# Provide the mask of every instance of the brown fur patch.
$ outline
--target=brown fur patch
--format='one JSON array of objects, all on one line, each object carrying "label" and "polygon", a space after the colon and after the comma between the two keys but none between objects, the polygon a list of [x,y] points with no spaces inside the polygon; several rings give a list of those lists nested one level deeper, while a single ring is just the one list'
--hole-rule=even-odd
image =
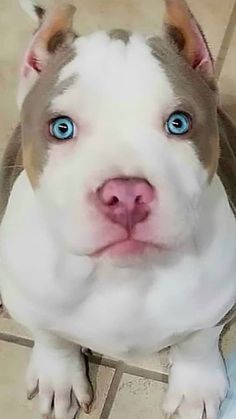
[{"label": "brown fur patch", "polygon": [[41,20],[42,20],[45,14],[45,10],[41,7],[37,5],[34,5],[34,9],[36,14],[40,21]]},{"label": "brown fur patch", "polygon": [[0,223],[3,217],[8,202],[11,191],[15,181],[23,169],[22,153],[21,136],[21,129],[20,124],[15,130],[5,150],[1,164],[0,173]]},{"label": "brown fur patch", "polygon": [[182,33],[177,27],[170,25],[166,25],[166,29],[169,37],[171,40],[177,47],[180,52],[182,52],[184,49],[186,41]]},{"label": "brown fur patch", "polygon": [[219,135],[216,135],[218,136],[214,139],[213,137],[212,139],[210,142],[210,143],[212,147],[211,153],[208,164],[206,167],[209,174],[209,180],[210,182],[218,169],[219,159],[220,152],[219,139]]},{"label": "brown fur patch", "polygon": [[129,42],[131,34],[132,33],[126,30],[120,29],[114,29],[116,30],[111,30],[108,34],[111,39],[121,40],[122,41],[126,44]]},{"label": "brown fur patch", "polygon": [[66,38],[66,34],[62,31],[58,31],[50,38],[47,45],[47,49],[49,53],[54,53],[56,50],[58,48],[64,44]]},{"label": "brown fur patch", "polygon": [[52,56],[47,65],[41,74],[38,81],[29,93],[24,102],[21,115],[22,125],[23,163],[33,187],[37,187],[39,177],[47,160],[49,145],[46,131],[48,126],[48,123],[52,116],[49,110],[52,100],[72,83],[74,78],[66,80],[57,86],[58,76],[63,67],[74,58],[75,54],[73,47],[64,45]]},{"label": "brown fur patch", "polygon": [[209,173],[209,179],[210,181],[217,169],[219,154],[219,137],[217,115],[217,96],[212,91],[210,87],[201,76],[200,74],[189,66],[178,52],[173,45],[158,37],[152,37],[147,42],[151,49],[153,55],[162,65],[174,91],[177,99],[180,99],[179,109],[189,113],[193,116],[193,129],[190,138],[198,154],[200,160]]},{"label": "brown fur patch", "polygon": [[236,217],[236,125],[225,111],[220,108],[218,110],[218,119],[220,135],[220,156],[218,172],[221,179],[228,195],[229,201]]},{"label": "brown fur patch", "polygon": [[[60,83],[55,88],[54,84],[57,80],[58,74],[62,67],[74,57],[74,53],[72,49],[68,47],[59,51],[46,70],[42,80],[40,80],[34,90],[26,100],[22,112],[22,126],[20,125],[16,128],[4,152],[0,168],[0,223],[4,215],[12,188],[18,176],[25,168],[33,186],[37,186],[39,176],[47,159],[48,147],[48,142],[41,126],[42,121],[41,116],[45,116],[47,122],[47,112],[52,98],[60,94],[73,83],[74,78],[72,77]],[[46,109],[40,107],[46,105]]]}]

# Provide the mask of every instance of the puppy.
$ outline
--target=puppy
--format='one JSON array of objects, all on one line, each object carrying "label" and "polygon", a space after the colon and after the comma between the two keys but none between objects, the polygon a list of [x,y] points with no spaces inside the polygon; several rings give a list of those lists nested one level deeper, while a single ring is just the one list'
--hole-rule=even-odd
[{"label": "puppy", "polygon": [[223,360],[218,347],[219,336],[225,323],[233,316],[236,299],[236,225],[233,209],[236,203],[235,126],[220,107],[214,72],[214,63],[202,32],[184,0],[166,0],[166,13],[162,37],[115,30],[79,36],[72,30],[74,7],[57,2],[47,11],[36,5],[27,7],[32,15],[37,16],[38,26],[25,55],[21,72],[18,101],[21,112],[20,123],[6,148],[1,171],[1,217],[0,250],[1,290],[3,301],[13,318],[27,326],[33,334],[35,343],[27,377],[29,397],[34,394],[38,386],[41,413],[48,418],[55,414],[55,419],[73,419],[79,405],[88,413],[92,400],[92,391],[86,376],[84,361],[80,349],[84,346],[110,356],[120,357],[131,352],[151,354],[169,346],[171,363],[169,385],[164,405],[165,411],[169,417],[177,411],[182,419],[217,418],[219,407],[227,392],[227,378]]}]

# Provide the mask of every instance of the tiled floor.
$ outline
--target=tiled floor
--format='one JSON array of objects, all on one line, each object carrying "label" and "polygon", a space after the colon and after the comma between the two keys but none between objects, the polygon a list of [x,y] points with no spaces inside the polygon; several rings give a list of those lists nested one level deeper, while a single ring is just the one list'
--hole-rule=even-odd
[{"label": "tiled floor", "polygon": [[[137,419],[147,417],[151,419],[163,419],[160,407],[167,380],[167,357],[165,352],[147,359],[134,359],[124,362],[117,362],[104,358],[93,356],[90,360],[90,371],[92,380],[96,385],[96,398],[91,416],[92,419]],[[234,30],[236,23],[236,0],[189,0],[189,4],[201,23],[213,52],[216,62],[216,69],[221,90],[222,102],[236,120],[236,34]],[[6,419],[38,419],[37,401],[27,402],[23,385],[25,370],[32,344],[29,333],[23,328],[10,319],[3,313],[0,317],[0,417]],[[17,79],[17,70],[22,52],[30,33],[33,28],[33,24],[20,9],[17,0],[0,0],[0,33],[1,37],[0,66],[0,103],[1,125],[0,152],[4,146],[18,118],[18,114],[15,102],[15,98]],[[99,28],[126,27],[147,30],[155,30],[160,27],[163,10],[163,0],[73,0],[79,7],[76,20],[76,26],[82,33]],[[222,343],[224,354],[227,355],[236,344],[236,323],[226,332]],[[84,419],[85,415],[81,413],[79,417]],[[43,0],[39,3],[47,3]]]}]

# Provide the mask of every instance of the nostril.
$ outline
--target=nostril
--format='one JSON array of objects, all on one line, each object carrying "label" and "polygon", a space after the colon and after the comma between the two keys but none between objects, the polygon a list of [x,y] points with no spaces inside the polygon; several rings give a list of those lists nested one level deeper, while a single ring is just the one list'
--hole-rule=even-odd
[{"label": "nostril", "polygon": [[119,201],[118,197],[114,196],[113,195],[109,201],[108,201],[107,205],[112,206],[116,206],[119,202]]},{"label": "nostril", "polygon": [[143,200],[142,195],[138,195],[135,199],[135,204],[140,204],[144,203]]}]

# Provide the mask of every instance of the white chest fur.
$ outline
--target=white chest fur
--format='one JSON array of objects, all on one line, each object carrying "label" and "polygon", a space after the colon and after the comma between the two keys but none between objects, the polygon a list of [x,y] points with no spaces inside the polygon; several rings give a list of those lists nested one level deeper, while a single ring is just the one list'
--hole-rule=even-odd
[{"label": "white chest fur", "polygon": [[90,258],[69,255],[59,249],[52,240],[43,221],[34,196],[24,172],[15,184],[1,228],[0,250],[1,266],[1,284],[3,299],[13,316],[32,328],[37,327],[54,331],[95,350],[113,355],[131,351],[156,351],[176,341],[178,336],[216,324],[234,303],[236,294],[235,267],[236,263],[235,222],[222,187],[217,177],[212,185],[202,209],[203,216],[196,234],[184,249],[175,252],[159,254],[158,258],[152,263],[128,267],[114,266],[109,262],[94,261]]}]

